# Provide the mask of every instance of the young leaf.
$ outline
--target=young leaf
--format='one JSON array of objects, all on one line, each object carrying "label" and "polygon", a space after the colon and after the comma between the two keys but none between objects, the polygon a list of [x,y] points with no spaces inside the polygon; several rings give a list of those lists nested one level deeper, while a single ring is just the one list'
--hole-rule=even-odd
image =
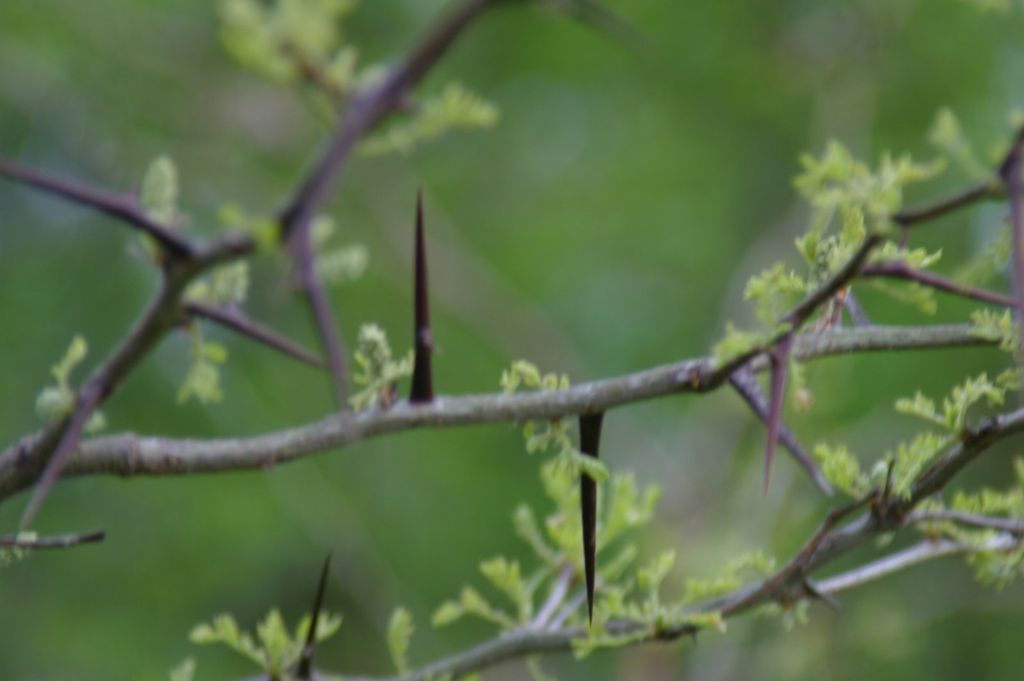
[{"label": "young leaf", "polygon": [[409,670],[407,655],[411,638],[415,630],[411,614],[404,608],[396,608],[393,613],[389,622],[387,638],[389,651],[398,674],[406,674]]}]

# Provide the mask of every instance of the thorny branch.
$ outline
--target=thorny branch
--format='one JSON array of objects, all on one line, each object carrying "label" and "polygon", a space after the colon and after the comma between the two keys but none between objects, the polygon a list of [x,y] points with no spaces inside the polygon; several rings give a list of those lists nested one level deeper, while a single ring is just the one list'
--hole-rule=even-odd
[{"label": "thorny branch", "polygon": [[[23,527],[29,524],[59,475],[159,475],[262,468],[391,432],[415,428],[518,421],[598,412],[658,396],[714,390],[744,371],[761,371],[773,365],[775,386],[766,408],[770,453],[777,436],[784,436],[779,401],[789,353],[800,360],[854,352],[976,345],[985,343],[964,326],[911,328],[866,326],[800,334],[801,327],[822,307],[863,276],[900,276],[935,288],[999,305],[1020,304],[1024,281],[1023,218],[1019,135],[1000,170],[1002,183],[985,183],[930,205],[891,216],[906,229],[981,201],[1009,196],[1015,239],[1015,299],[969,288],[908,268],[866,264],[883,237],[871,233],[849,261],[780,320],[786,327],[765,345],[721,365],[707,356],[552,392],[438,398],[421,406],[400,402],[389,409],[340,413],[308,425],[256,437],[199,440],[141,437],[130,433],[81,441],[83,425],[170,330],[189,317],[204,317],[307,363],[322,364],[315,356],[237,313],[182,301],[186,286],[209,267],[250,255],[256,247],[249,236],[230,234],[203,245],[148,217],[132,197],[85,187],[0,158],[0,175],[107,214],[152,237],[160,248],[161,283],[156,295],[127,334],[83,384],[67,417],[17,442],[0,455],[0,500],[39,482],[21,518]],[[924,560],[970,549],[950,540],[928,541],[843,574],[812,583],[810,575],[878,534],[940,518],[936,513],[914,514],[913,509],[924,499],[940,491],[965,466],[994,444],[1024,428],[1024,409],[999,416],[970,431],[912,483],[910,499],[892,499],[883,492],[861,501],[872,507],[844,526],[838,524],[861,507],[861,503],[831,512],[813,536],[780,571],[763,581],[692,609],[732,616],[764,603],[830,595]],[[339,402],[344,403],[347,388],[344,353],[328,300],[314,273],[310,229],[361,137],[401,107],[414,89],[476,17],[502,0],[466,0],[437,25],[387,76],[354,96],[328,146],[277,217],[316,320]],[[403,681],[419,681],[449,674],[456,677],[514,657],[569,648],[585,631],[538,626],[502,637],[399,678]],[[993,550],[1017,548],[1022,528],[994,519],[946,512],[941,519],[1001,531],[990,543]],[[102,540],[102,532],[31,540],[0,536],[0,547],[55,548]],[[645,640],[670,640],[697,631],[692,624],[648,632]],[[612,622],[608,631],[628,634],[642,625],[632,622]],[[566,594],[558,590],[550,596],[555,610]]]}]

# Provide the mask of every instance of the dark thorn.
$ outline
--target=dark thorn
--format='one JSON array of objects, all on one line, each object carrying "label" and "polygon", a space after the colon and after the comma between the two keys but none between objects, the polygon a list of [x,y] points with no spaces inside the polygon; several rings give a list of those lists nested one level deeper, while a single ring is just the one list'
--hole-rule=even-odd
[{"label": "dark thorn", "polygon": [[430,326],[426,255],[424,233],[423,198],[422,189],[418,192],[415,231],[414,271],[414,366],[409,401],[413,403],[431,402],[434,398],[434,391],[432,382],[431,357],[433,350],[433,342]]},{"label": "dark thorn", "polygon": [[838,613],[842,610],[840,602],[833,595],[820,591],[814,583],[809,579],[804,579],[802,585],[806,593],[812,597],[823,602],[833,610]]},{"label": "dark thorn", "polygon": [[331,559],[331,553],[328,553],[324,561],[312,611],[310,624],[306,639],[296,671],[296,678],[300,681],[308,681],[312,679],[313,660],[316,643],[317,627],[325,592]]},{"label": "dark thorn", "polygon": [[[778,439],[797,462],[808,474],[816,487],[827,496],[833,496],[833,489],[816,464],[814,460],[783,420],[780,424]],[[760,420],[767,424],[769,411],[768,400],[761,390],[751,369],[746,365],[731,374],[729,381],[732,386]]]},{"label": "dark thorn", "polygon": [[771,372],[768,419],[767,424],[768,432],[765,453],[764,493],[768,492],[773,461],[779,437],[783,409],[785,386],[788,370],[788,362],[793,342],[793,334],[789,333],[780,340],[775,348],[769,352]]},{"label": "dark thorn", "polygon": [[[588,611],[588,620],[592,625],[596,570],[596,527],[597,505],[597,484],[590,476],[584,473],[580,480],[580,493],[585,575]],[[595,414],[584,414],[579,417],[580,441],[580,449],[583,454],[598,458],[603,412]]]}]

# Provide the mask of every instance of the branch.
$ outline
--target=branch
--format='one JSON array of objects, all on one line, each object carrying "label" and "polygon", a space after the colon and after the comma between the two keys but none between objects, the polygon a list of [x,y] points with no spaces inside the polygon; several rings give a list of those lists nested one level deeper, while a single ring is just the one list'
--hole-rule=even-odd
[{"label": "branch", "polygon": [[345,407],[347,392],[347,371],[344,352],[327,296],[315,272],[310,230],[311,222],[322,209],[336,181],[359,140],[382,120],[400,108],[409,93],[436,64],[473,20],[500,0],[466,0],[449,15],[428,32],[399,65],[392,70],[379,82],[356,94],[324,153],[302,181],[279,217],[281,232],[289,245],[298,279],[308,299],[334,380],[335,393],[340,406]]},{"label": "branch", "polygon": [[234,309],[220,308],[194,301],[188,301],[183,307],[186,314],[191,317],[200,317],[236,332],[248,338],[316,368],[323,369],[327,366],[325,361],[297,344],[278,334],[274,331],[251,320],[239,311]]},{"label": "branch", "polygon": [[1015,302],[1013,298],[1005,295],[983,289],[963,285],[956,281],[939,276],[929,272],[912,268],[904,262],[875,263],[865,267],[861,274],[862,278],[892,278],[913,281],[925,286],[959,296],[976,300],[986,303],[1006,307],[1015,307]]},{"label": "branch", "polygon": [[[187,474],[264,468],[344,446],[383,434],[428,427],[445,427],[563,417],[611,409],[636,402],[682,393],[707,392],[724,384],[734,369],[731,365],[719,366],[711,356],[682,361],[617,377],[578,384],[566,390],[525,393],[438,397],[431,403],[412,406],[403,401],[385,409],[338,413],[306,425],[254,437],[198,440],[151,437],[126,434],[95,438],[84,442],[66,466],[65,475],[113,474],[122,476]],[[862,327],[796,335],[793,355],[804,360],[849,353],[988,345],[992,342],[974,336],[969,325],[921,327]],[[47,433],[26,436],[0,454],[0,500],[32,484],[39,470],[38,443]],[[765,362],[750,362],[751,370],[763,370]]]},{"label": "branch", "polygon": [[[780,602],[784,604],[811,597],[831,600],[833,595],[876,580],[934,558],[976,551],[1005,551],[1020,548],[1019,535],[1007,532],[997,535],[981,546],[969,545],[947,539],[929,540],[829,578],[811,582],[807,575],[853,550],[860,542],[836,541],[837,538],[863,534],[862,541],[905,526],[906,516],[894,521],[892,515],[876,507],[845,527],[836,529],[837,523],[869,502],[879,503],[883,494],[875,492],[847,506],[831,511],[815,532],[779,571],[762,581],[689,608],[682,614],[719,613],[722,618],[732,617],[765,603]],[[427,665],[410,673],[385,679],[345,677],[353,681],[425,681],[450,675],[455,678],[491,667],[502,662],[538,654],[571,650],[574,641],[585,639],[588,633],[580,628],[539,631],[532,627],[506,633],[462,652]],[[935,464],[934,469],[946,468],[951,458],[967,462],[1000,440],[1024,429],[1024,409],[988,421],[972,434],[986,433],[985,437],[954,447],[946,458]],[[649,624],[617,620],[606,625],[606,633],[617,635],[642,634],[628,644],[670,641],[699,632],[699,627],[689,623],[652,631]],[[883,505],[914,505],[924,498],[918,491],[910,501],[887,502]],[[927,471],[914,486],[923,492]]]},{"label": "branch", "polygon": [[895,222],[904,227],[909,227],[924,222],[940,218],[948,214],[982,201],[1000,199],[1005,196],[1005,188],[998,183],[986,182],[966,189],[957,194],[922,207],[904,210],[893,216]]},{"label": "branch", "polygon": [[52,194],[111,216],[147,234],[155,240],[171,255],[179,258],[193,256],[194,248],[190,242],[167,226],[150,218],[140,209],[134,196],[115,194],[83,185],[64,179],[48,175],[38,170],[4,159],[0,157],[0,175],[4,176],[44,192]]},{"label": "branch", "polygon": [[25,550],[46,549],[59,549],[73,547],[81,544],[103,542],[106,532],[101,530],[87,533],[62,535],[47,537],[27,537],[23,535],[0,535],[0,548],[12,548]]}]

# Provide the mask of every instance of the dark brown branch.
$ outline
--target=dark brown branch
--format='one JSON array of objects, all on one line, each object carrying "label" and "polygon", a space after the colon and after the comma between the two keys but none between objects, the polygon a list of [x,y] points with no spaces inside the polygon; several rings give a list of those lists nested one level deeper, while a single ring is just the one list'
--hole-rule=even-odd
[{"label": "dark brown branch", "polygon": [[16,535],[0,535],[0,548],[13,548],[29,550],[46,549],[62,549],[77,546],[82,544],[103,542],[107,533],[101,530],[87,533],[32,538]]},{"label": "dark brown branch", "polygon": [[152,219],[143,212],[132,195],[121,195],[108,192],[49,175],[41,171],[4,159],[0,158],[0,174],[21,183],[111,216],[147,234],[160,244],[170,255],[177,257],[187,257],[193,255],[195,249],[188,240],[175,232],[171,228]]},{"label": "dark brown branch", "polygon": [[1003,188],[996,184],[990,182],[974,186],[952,196],[918,208],[904,210],[894,215],[892,220],[905,228],[924,222],[937,219],[962,208],[967,207],[984,200],[1001,199],[1004,193]]},{"label": "dark brown branch", "polygon": [[286,355],[319,369],[327,368],[326,362],[306,349],[272,330],[253,321],[237,310],[217,307],[194,301],[188,301],[183,306],[186,315],[190,317],[199,317],[220,325]]},{"label": "dark brown branch", "polygon": [[[834,496],[834,491],[810,455],[784,421],[779,423],[778,440],[808,474],[817,488],[827,496]],[[729,380],[730,384],[759,419],[767,424],[769,420],[768,398],[763,394],[752,371],[747,367],[743,367],[732,374]]]},{"label": "dark brown branch", "polygon": [[430,324],[428,282],[425,240],[422,189],[417,197],[414,256],[414,364],[409,401],[413,403],[431,402],[434,398],[434,391],[432,379],[431,358],[433,351],[433,341]]},{"label": "dark brown branch", "polygon": [[957,282],[926,271],[916,269],[911,267],[904,262],[889,262],[872,264],[865,267],[861,274],[862,278],[889,278],[906,280],[916,282],[924,286],[959,296],[980,301],[986,303],[1006,307],[1014,307],[1015,303],[1013,298],[992,291],[963,285]]}]

